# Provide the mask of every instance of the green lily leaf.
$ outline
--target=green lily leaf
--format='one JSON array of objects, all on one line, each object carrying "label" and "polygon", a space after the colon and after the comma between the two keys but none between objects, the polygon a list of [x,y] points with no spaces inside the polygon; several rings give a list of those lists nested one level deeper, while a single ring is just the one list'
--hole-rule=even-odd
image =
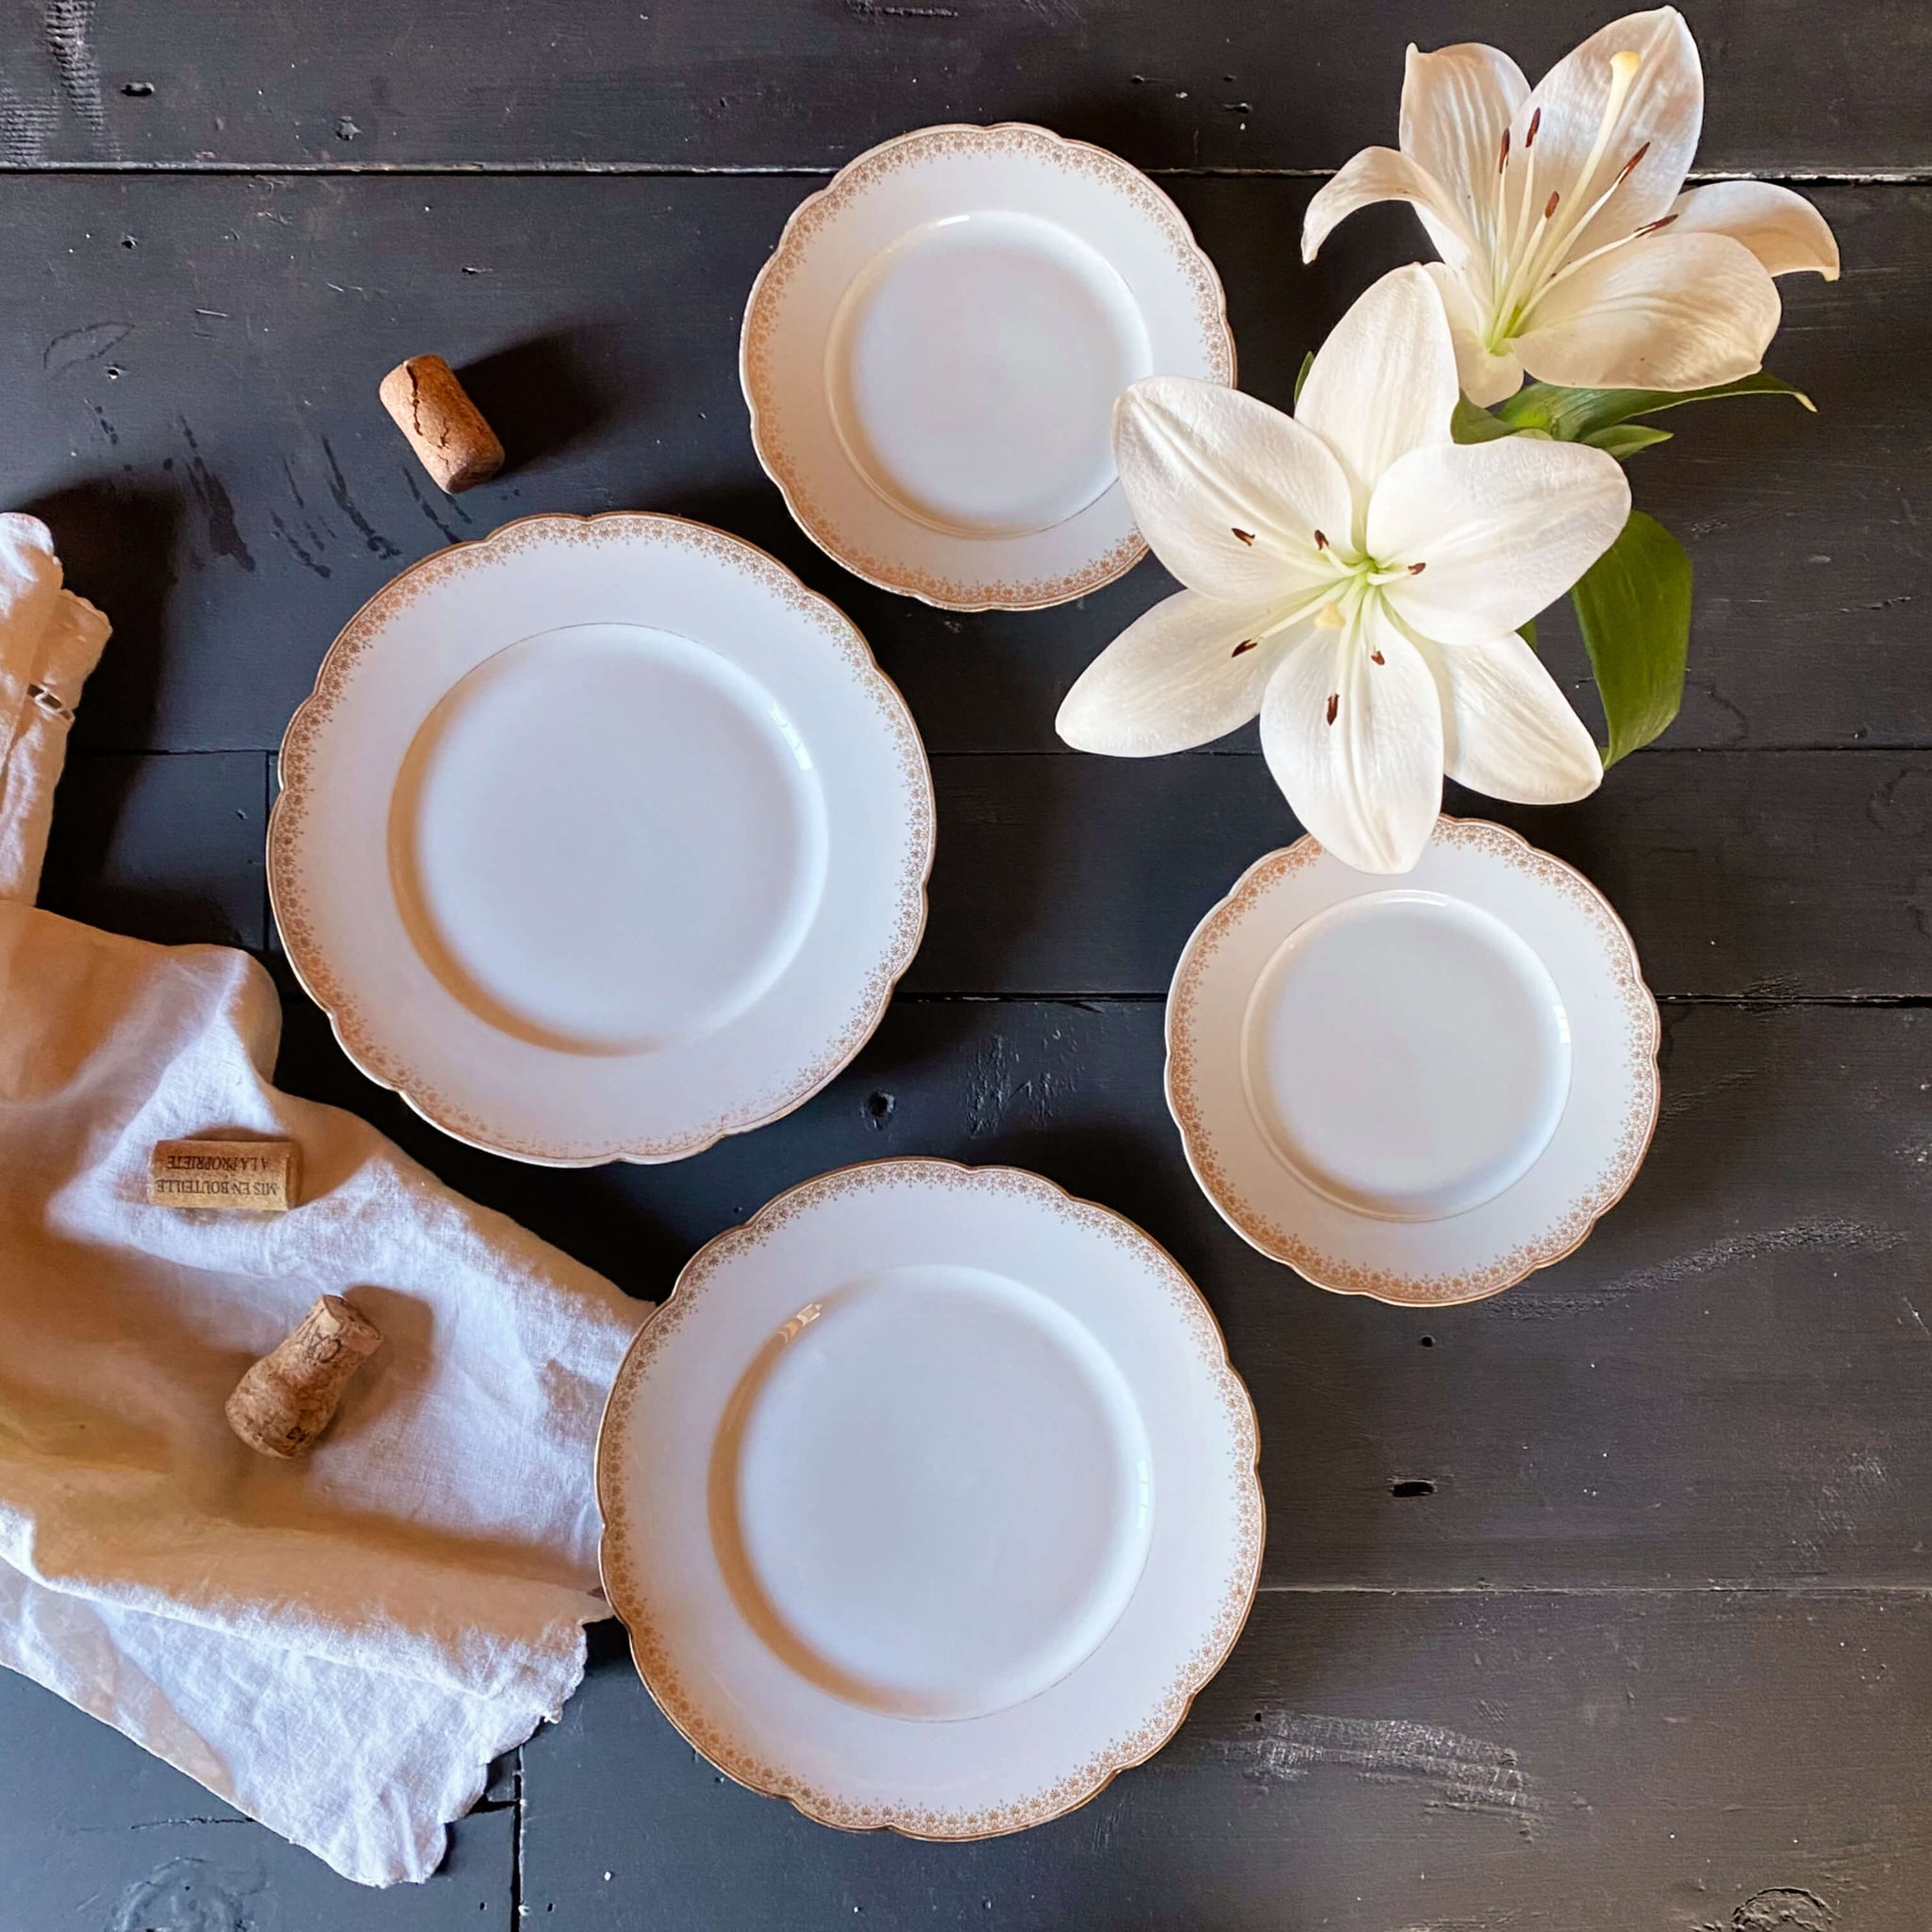
[{"label": "green lily leaf", "polygon": [[1536,621],[1530,618],[1518,627],[1518,633],[1534,652],[1538,647],[1538,637]]},{"label": "green lily leaf", "polygon": [[1570,592],[1607,720],[1609,742],[1602,751],[1606,768],[1656,738],[1675,719],[1682,698],[1691,612],[1691,563],[1679,541],[1649,516],[1634,510],[1619,537]]},{"label": "green lily leaf", "polygon": [[1310,351],[1306,354],[1295,379],[1293,393],[1293,402],[1297,404],[1315,359],[1315,352]]},{"label": "green lily leaf", "polygon": [[1519,425],[1502,421],[1495,415],[1474,405],[1465,396],[1458,395],[1451,422],[1452,438],[1458,444],[1481,443],[1518,433]]},{"label": "green lily leaf", "polygon": [[1604,450],[1622,462],[1642,450],[1671,439],[1673,433],[1636,423],[1624,423],[1596,430],[1580,440],[1586,444]]},{"label": "green lily leaf", "polygon": [[1813,414],[1816,407],[1802,391],[1761,370],[1738,381],[1689,391],[1633,389],[1569,389],[1543,383],[1531,383],[1498,406],[1498,415],[1514,427],[1541,429],[1557,441],[1589,441],[1593,432],[1624,423],[1630,418],[1700,401],[1752,394],[1789,395]]}]

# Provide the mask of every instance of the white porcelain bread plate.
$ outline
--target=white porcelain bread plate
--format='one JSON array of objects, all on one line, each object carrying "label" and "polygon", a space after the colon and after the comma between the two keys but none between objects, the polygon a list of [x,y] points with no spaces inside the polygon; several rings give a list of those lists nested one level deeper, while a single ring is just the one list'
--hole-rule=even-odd
[{"label": "white porcelain bread plate", "polygon": [[1170,1257],[1121,1217],[1024,1172],[908,1158],[848,1168],[801,1185],[699,1252],[633,1343],[609,1396],[596,1456],[606,1592],[628,1627],[639,1674],[674,1725],[722,1772],[826,1824],[944,1840],[995,1836],[1060,1816],[1165,1743],[1236,1641],[1255,1596],[1264,1535],[1255,1414],[1206,1302]]},{"label": "white porcelain bread plate", "polygon": [[1179,961],[1167,1006],[1167,1095],[1195,1176],[1221,1214],[1254,1246],[1324,1288],[1408,1304],[1451,1304],[1493,1294],[1572,1252],[1632,1182],[1657,1118],[1659,1020],[1627,932],[1601,893],[1573,869],[1497,824],[1442,817],[1418,866],[1396,882],[1353,871],[1307,838],[1257,862],[1195,930]]},{"label": "white porcelain bread plate", "polygon": [[1113,469],[1110,416],[1117,394],[1139,376],[1165,373],[1232,384],[1236,365],[1220,281],[1173,202],[1143,175],[1108,152],[1029,125],[928,126],[862,154],[794,211],[751,292],[742,327],[741,372],[758,457],[807,534],[847,568],[879,586],[957,609],[1042,608],[1082,595],[1119,576],[1146,552]]},{"label": "white porcelain bread plate", "polygon": [[286,735],[268,844],[271,898],[291,962],[358,1066],[457,1138],[516,1158],[556,1165],[675,1159],[789,1111],[831,1078],[870,1035],[921,936],[936,824],[928,771],[910,715],[849,620],[760,551],[711,527],[669,516],[531,517],[405,570],[337,638]]}]

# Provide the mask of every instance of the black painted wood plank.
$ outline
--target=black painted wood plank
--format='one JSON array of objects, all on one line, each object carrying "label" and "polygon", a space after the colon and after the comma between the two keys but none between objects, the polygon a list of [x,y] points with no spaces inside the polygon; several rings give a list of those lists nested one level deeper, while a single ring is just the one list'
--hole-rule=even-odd
[{"label": "black painted wood plank", "polygon": [[1264,1592],[1237,1651],[1168,1751],[1058,1824],[974,1846],[833,1832],[725,1781],[685,1746],[652,1707],[613,1641],[559,1724],[526,1746],[524,1886],[531,1923],[600,1932],[660,1922],[685,1928],[904,1926],[1227,1932],[1322,1925],[1337,1932],[1821,1932],[1833,1925],[1901,1932],[1923,1924],[1932,1849],[1912,1796],[1920,1786],[1932,1612],[1923,1599],[1709,1593],[1474,1595]]},{"label": "black painted wood plank", "polygon": [[[899,1002],[852,1069],[793,1116],[675,1166],[564,1173],[518,1166],[451,1142],[354,1073],[313,1008],[290,992],[279,1079],[289,1089],[362,1110],[458,1189],[498,1207],[642,1297],[659,1298],[695,1247],[803,1178],[852,1162],[910,1153],[1033,1168],[1134,1218],[1178,1257],[1214,1305],[1258,1406],[1271,1525],[1269,1580],[1316,1585],[1925,1582],[1923,1499],[1932,1476],[1932,1308],[1926,1300],[1932,1015],[1917,1009],[1673,1008],[1668,1014],[1664,1121],[1634,1191],[1576,1255],[1490,1303],[1457,1310],[1401,1310],[1318,1291],[1242,1244],[1195,1188],[1161,1101],[1162,1012],[1155,1003]],[[1432,1481],[1432,1495],[1394,1496],[1393,1484]]]},{"label": "black painted wood plank", "polygon": [[515,1932],[512,1900],[514,1810],[506,1807],[474,1813],[452,1828],[450,1856],[426,1884],[376,1890],[351,1884],[104,1724],[13,1673],[0,1670],[0,1735],[11,1747],[0,1753],[0,1924],[9,1932],[50,1932],[56,1927],[118,1932]]},{"label": "black painted wood plank", "polygon": [[117,932],[170,943],[208,941],[259,948],[266,941],[267,912],[263,884],[267,760],[263,753],[239,752],[168,756],[78,755],[71,758],[58,786],[39,904],[50,910]]},{"label": "black painted wood plank", "polygon": [[[209,0],[192,10],[54,7],[20,0],[7,19],[8,159],[17,165],[53,159],[334,165],[637,163],[668,166],[829,166],[909,125],[939,120],[1044,119],[1158,167],[1333,168],[1362,144],[1393,140],[1404,45],[1485,38],[1509,48],[1532,76],[1608,17],[1602,5],[1406,0],[1366,10],[1344,0],[1306,0],[1290,9],[1215,0],[1181,8],[1148,0],[595,0],[536,13],[508,0],[453,0],[403,14],[375,0],[326,8]],[[1699,0],[1688,9],[1703,48],[1710,96],[1702,162],[1723,169],[1897,169],[1930,161],[1919,78],[1931,47],[1924,12],[1907,0],[1863,0],[1824,12],[1799,0]]]},{"label": "black painted wood plank", "polygon": [[[1168,586],[1151,562],[1083,605],[1026,615],[953,617],[864,587],[817,552],[791,524],[752,456],[735,364],[741,297],[807,183],[786,178],[34,177],[14,179],[0,210],[0,238],[16,262],[0,368],[12,408],[0,463],[0,499],[47,515],[76,583],[113,615],[117,631],[78,727],[83,742],[123,750],[272,747],[339,625],[397,569],[432,549],[536,509],[667,508],[715,522],[767,546],[850,611],[905,689],[934,750],[1051,749],[1058,700],[1087,660]],[[1932,745],[1932,664],[1920,633],[1926,581],[1920,511],[1932,498],[1932,419],[1919,317],[1932,312],[1932,188],[1836,187],[1818,191],[1843,241],[1849,269],[1836,287],[1795,276],[1774,365],[1816,394],[1820,415],[1756,398],[1679,413],[1676,440],[1632,468],[1639,498],[1684,536],[1697,562],[1698,607],[1688,705],[1667,744],[1701,746]],[[1302,356],[1374,274],[1419,247],[1406,210],[1372,210],[1343,226],[1312,270],[1293,259],[1307,181],[1194,179],[1172,184],[1227,280],[1247,388],[1285,404]],[[515,459],[503,478],[453,502],[428,485],[375,398],[384,369],[427,348],[469,368]],[[1591,708],[1580,650],[1564,618],[1548,626],[1552,660]]]},{"label": "black painted wood plank", "polygon": [[[1651,987],[1664,996],[1790,999],[1932,996],[1932,760],[1924,753],[1843,752],[1641,754],[1614,768],[1592,798],[1562,808],[1513,808],[1450,787],[1448,810],[1502,821],[1577,866],[1604,891],[1634,933]],[[941,817],[928,931],[905,984],[916,992],[1165,993],[1186,937],[1252,860],[1300,833],[1259,756],[1181,757],[1150,760],[1003,755],[934,759]]]}]

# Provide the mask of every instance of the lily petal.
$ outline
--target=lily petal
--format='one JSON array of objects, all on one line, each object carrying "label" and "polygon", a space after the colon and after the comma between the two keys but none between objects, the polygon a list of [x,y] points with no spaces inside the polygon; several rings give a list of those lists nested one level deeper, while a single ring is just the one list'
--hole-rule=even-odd
[{"label": "lily petal", "polygon": [[1450,777],[1489,796],[1539,805],[1574,802],[1595,791],[1603,779],[1602,758],[1587,728],[1529,645],[1513,631],[1479,642],[1419,647],[1438,680],[1443,708],[1445,770]]},{"label": "lily petal", "polygon": [[1115,404],[1114,442],[1118,472],[1140,527],[1162,563],[1188,587],[1209,596],[1235,601],[1284,597],[1326,576],[1312,532],[1343,533],[1350,526],[1351,498],[1348,481],[1334,455],[1312,430],[1258,400],[1219,385],[1186,377],[1152,377],[1132,384]]},{"label": "lily petal", "polygon": [[1771,275],[1807,271],[1820,274],[1827,282],[1839,278],[1840,258],[1835,238],[1822,214],[1808,200],[1790,190],[1763,180],[1732,180],[1714,183],[1683,192],[1673,206],[1674,234],[1707,232],[1726,235],[1744,244]]},{"label": "lily petal", "polygon": [[1620,248],[1583,268],[1539,299],[1514,346],[1526,370],[1537,378],[1564,386],[1690,390],[1737,379],[1758,369],[1782,311],[1774,282],[1749,248],[1726,235],[1668,231]]},{"label": "lily petal", "polygon": [[1370,147],[1357,152],[1314,194],[1305,214],[1301,254],[1305,262],[1313,261],[1324,239],[1341,221],[1359,208],[1387,200],[1407,201],[1425,215],[1432,239],[1444,255],[1466,260],[1474,246],[1463,213],[1451,191],[1407,155],[1386,147]]},{"label": "lily petal", "polygon": [[[1689,170],[1701,130],[1704,92],[1700,58],[1689,28],[1674,7],[1624,16],[1592,35],[1549,72],[1520,108],[1512,133],[1521,146],[1532,117],[1541,111],[1534,151],[1537,183],[1560,192],[1579,214],[1611,185],[1633,155],[1644,156],[1572,243],[1573,257],[1666,214]],[[1611,88],[1611,58],[1622,51],[1635,54],[1640,61],[1609,138],[1587,179],[1578,178],[1596,143]]]},{"label": "lily petal", "polygon": [[1530,90],[1523,72],[1506,53],[1481,43],[1464,43],[1424,54],[1411,44],[1407,49],[1400,117],[1400,144],[1402,151],[1470,211],[1491,207],[1502,137]]},{"label": "lily petal", "polygon": [[1357,510],[1365,512],[1370,492],[1388,467],[1414,449],[1449,442],[1451,420],[1458,391],[1455,354],[1448,323],[1434,285],[1421,266],[1410,264],[1387,274],[1360,296],[1329,334],[1315,358],[1296,407],[1296,420],[1317,433],[1339,457],[1355,491]]},{"label": "lily petal", "polygon": [[1303,824],[1325,848],[1351,866],[1371,873],[1401,873],[1413,867],[1430,838],[1440,808],[1442,773],[1442,708],[1433,675],[1418,652],[1383,613],[1369,609],[1366,632],[1309,627],[1291,646],[1267,688],[1261,713],[1261,738],[1269,768]]},{"label": "lily petal", "polygon": [[1410,573],[1387,584],[1383,592],[1404,623],[1442,643],[1479,643],[1521,625],[1563,593],[1617,538],[1629,515],[1630,491],[1622,465],[1606,453],[1581,444],[1513,437],[1470,446],[1448,445],[1413,452],[1391,470],[1374,494],[1368,520],[1369,552],[1390,570],[1407,565]]},{"label": "lily petal", "polygon": [[1125,757],[1154,756],[1187,749],[1223,736],[1256,716],[1272,670],[1279,663],[1283,645],[1279,638],[1239,648],[1264,628],[1274,606],[1230,604],[1184,590],[1151,608],[1091,662],[1065,697],[1055,724],[1060,739],[1076,749]]},{"label": "lily petal", "polygon": [[1453,339],[1458,382],[1464,394],[1478,407],[1487,408],[1514,394],[1522,384],[1524,370],[1512,350],[1493,355],[1482,341],[1482,318],[1471,292],[1458,272],[1442,262],[1423,264],[1441,298]]}]

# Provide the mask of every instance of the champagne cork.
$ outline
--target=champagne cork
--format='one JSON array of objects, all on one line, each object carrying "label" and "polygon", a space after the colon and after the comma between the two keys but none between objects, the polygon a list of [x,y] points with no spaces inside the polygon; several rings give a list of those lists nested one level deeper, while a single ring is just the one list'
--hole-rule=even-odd
[{"label": "champagne cork", "polygon": [[236,1435],[257,1454],[286,1459],[305,1455],[331,1421],[348,1383],[383,1339],[375,1326],[340,1296],[323,1295],[312,1305],[301,1323],[277,1347],[248,1369],[225,1405],[226,1417]]},{"label": "champagne cork", "polygon": [[280,1213],[295,1206],[299,1173],[299,1148],[290,1141],[192,1139],[158,1141],[152,1151],[147,1190],[150,1204],[204,1209]]},{"label": "champagne cork", "polygon": [[387,374],[379,386],[379,397],[431,477],[445,493],[456,494],[488,479],[501,468],[506,456],[499,439],[460,385],[446,360],[434,355],[411,358]]}]

